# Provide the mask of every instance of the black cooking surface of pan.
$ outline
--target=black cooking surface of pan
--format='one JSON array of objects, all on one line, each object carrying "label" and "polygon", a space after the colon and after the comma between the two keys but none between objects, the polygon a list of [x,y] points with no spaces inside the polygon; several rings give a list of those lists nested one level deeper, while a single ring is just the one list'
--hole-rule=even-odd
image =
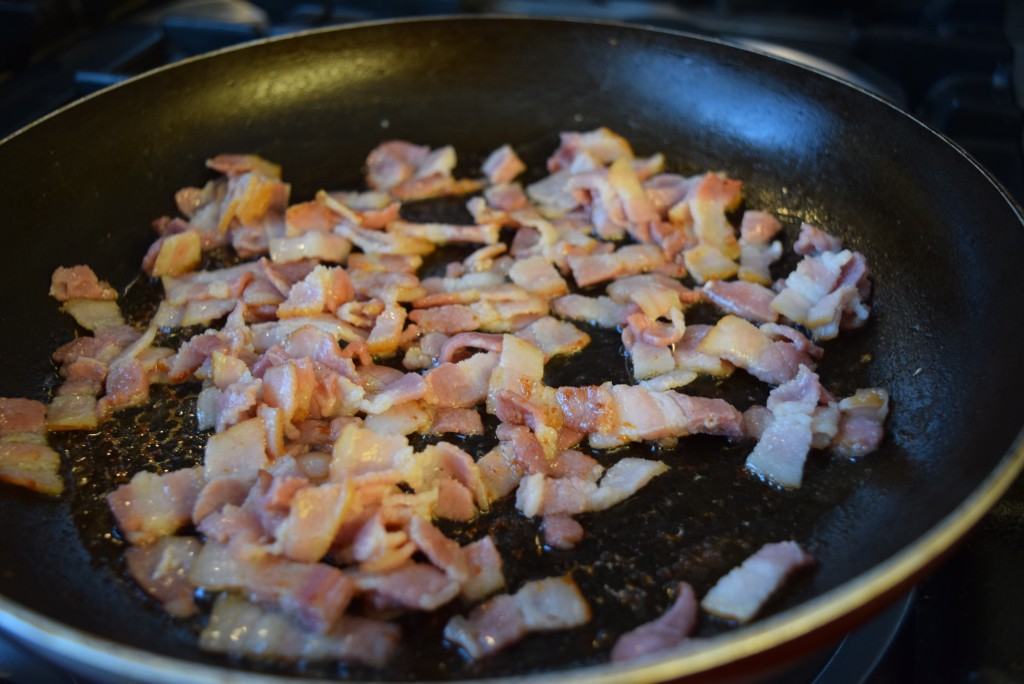
[{"label": "black cooking surface of pan", "polygon": [[[824,595],[882,564],[940,523],[1005,463],[1021,424],[1017,393],[1024,380],[1020,267],[1024,241],[1019,214],[984,173],[936,135],[877,99],[799,67],[702,39],[617,26],[533,20],[451,19],[363,26],[279,40],[178,65],[89,99],[0,144],[0,191],[6,264],[1,273],[0,395],[46,399],[55,379],[48,352],[74,335],[73,325],[46,295],[50,274],[57,265],[86,263],[123,290],[127,307],[141,317],[157,293],[151,283],[136,279],[153,217],[173,212],[173,190],[205,181],[203,159],[219,152],[253,151],[282,164],[297,202],[319,189],[359,188],[365,153],[385,138],[457,147],[462,175],[475,174],[485,153],[506,141],[521,150],[537,176],[560,131],[608,126],[629,139],[639,154],[665,152],[671,171],[722,170],[745,181],[745,207],[776,212],[787,225],[787,248],[801,219],[818,224],[867,256],[876,288],[868,326],[828,343],[819,374],[839,397],[859,387],[882,386],[893,394],[886,441],[877,453],[856,464],[812,452],[803,488],[792,493],[773,490],[742,473],[750,445],[688,437],[673,451],[632,446],[637,456],[654,453],[672,468],[620,507],[580,518],[588,535],[575,551],[542,550],[536,523],[517,515],[509,501],[471,524],[445,528],[463,539],[495,534],[511,587],[542,576],[572,572],[594,609],[594,620],[582,629],[531,637],[492,659],[469,665],[439,637],[451,611],[404,619],[404,654],[385,672],[312,665],[304,674],[406,679],[520,674],[603,662],[617,634],[655,616],[672,601],[667,589],[685,579],[701,594],[722,574],[765,542],[795,538],[820,562],[770,605],[775,613]],[[9,487],[0,488],[0,594],[34,611],[91,634],[175,658],[225,665],[228,660],[198,652],[195,639],[203,620],[173,621],[127,579],[102,495],[140,469],[168,470],[200,461],[203,441],[194,431],[192,386],[157,390],[157,411],[128,410],[96,434],[71,433],[53,440],[63,452],[69,494],[55,502]],[[548,384],[580,384],[628,378],[626,362],[614,333],[591,331],[595,341],[580,357],[548,364]],[[768,389],[738,373],[718,384],[702,380],[683,391],[724,397],[741,408],[764,400]],[[461,211],[451,201],[406,207],[413,218],[451,217]],[[295,673],[295,668],[234,663],[263,672]],[[715,635],[726,626],[705,618],[700,635]],[[690,323],[713,314],[698,308],[687,314]],[[596,454],[606,465],[619,455]],[[466,445],[482,454],[483,441]]]}]

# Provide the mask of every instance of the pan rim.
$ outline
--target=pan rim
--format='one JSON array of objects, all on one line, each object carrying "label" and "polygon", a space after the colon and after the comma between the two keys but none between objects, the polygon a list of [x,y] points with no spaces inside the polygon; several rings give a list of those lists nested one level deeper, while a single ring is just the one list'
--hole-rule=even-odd
[{"label": "pan rim", "polygon": [[[819,596],[783,612],[711,639],[703,649],[690,653],[678,648],[628,663],[592,665],[573,669],[514,676],[462,681],[471,682],[613,682],[653,682],[706,673],[773,650],[801,638],[889,595],[934,563],[980,520],[1024,470],[1024,428],[1020,431],[990,474],[953,510],[923,534],[878,565]],[[64,624],[0,595],[0,628],[32,647],[60,660],[126,678],[151,681],[155,684],[185,681],[222,684],[242,679],[263,684],[290,682],[321,682],[325,680],[255,673],[161,655],[104,638]],[[7,143],[64,112],[104,94],[175,67],[266,44],[301,39],[307,36],[398,24],[515,21],[549,24],[591,25],[633,33],[658,34],[718,45],[733,50],[749,53],[816,74],[875,100],[950,146],[990,183],[1015,215],[1020,229],[1024,223],[1024,211],[997,179],[958,144],[876,94],[826,72],[733,42],[664,28],[604,20],[512,15],[469,15],[459,14],[378,20],[311,29],[281,36],[267,37],[198,55],[139,74],[68,104],[28,124],[0,140],[0,153]]]}]

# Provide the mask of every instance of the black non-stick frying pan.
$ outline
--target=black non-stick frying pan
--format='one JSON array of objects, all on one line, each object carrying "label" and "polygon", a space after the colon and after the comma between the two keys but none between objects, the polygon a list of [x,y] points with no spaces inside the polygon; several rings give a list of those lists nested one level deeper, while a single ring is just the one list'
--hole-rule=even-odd
[{"label": "black non-stick frying pan", "polygon": [[[779,493],[741,474],[747,446],[694,437],[666,455],[673,471],[613,511],[583,521],[589,537],[575,552],[539,550],[533,524],[502,508],[463,534],[495,533],[506,559],[511,584],[571,569],[596,610],[593,624],[576,631],[532,637],[493,659],[469,667],[437,638],[441,617],[409,619],[402,661],[383,674],[328,665],[304,671],[308,676],[423,677],[517,675],[610,681],[628,675],[641,682],[696,673],[748,673],[834,637],[913,581],[975,523],[1021,469],[1019,392],[1024,385],[1022,260],[1024,239],[1020,212],[987,173],[951,143],[886,103],[826,76],[756,53],[695,37],[608,24],[477,18],[390,22],[316,32],[234,49],[172,66],[98,94],[52,115],[0,144],[4,268],[0,269],[0,395],[46,398],[54,377],[47,353],[75,332],[46,294],[49,275],[56,265],[87,263],[121,289],[136,281],[124,299],[144,309],[149,285],[135,280],[154,216],[172,212],[172,190],[204,181],[203,159],[222,151],[253,151],[282,163],[298,200],[322,188],[358,187],[365,153],[387,137],[456,146],[465,173],[475,172],[483,154],[505,141],[523,150],[537,173],[558,132],[606,125],[629,138],[640,153],[665,152],[673,171],[719,169],[746,181],[746,206],[774,211],[792,226],[802,219],[819,224],[867,255],[875,279],[874,311],[868,327],[829,344],[820,375],[838,393],[873,384],[890,389],[893,400],[887,440],[879,452],[856,464],[813,453],[803,490]],[[199,457],[201,440],[190,434],[189,399],[167,392],[159,421],[129,412],[100,433],[62,439],[69,495],[55,502],[12,488],[0,488],[0,627],[61,661],[109,680],[236,682],[228,667],[275,676],[296,670],[227,661],[197,651],[194,622],[173,622],[124,577],[117,542],[99,496],[139,468],[174,468]],[[759,623],[735,631],[706,619],[700,633],[718,636],[703,650],[612,668],[604,654],[618,633],[654,616],[670,602],[666,589],[684,578],[701,591],[761,543],[793,537],[805,544],[819,561],[818,569],[795,582]],[[588,359],[550,369],[555,385],[623,375],[625,363],[607,337],[598,339]],[[743,405],[763,398],[764,389],[735,377],[721,387],[697,386]]]}]

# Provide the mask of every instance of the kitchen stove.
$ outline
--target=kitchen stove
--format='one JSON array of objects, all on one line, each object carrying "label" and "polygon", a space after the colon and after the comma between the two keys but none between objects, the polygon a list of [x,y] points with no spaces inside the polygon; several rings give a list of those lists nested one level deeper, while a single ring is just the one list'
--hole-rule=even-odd
[{"label": "kitchen stove", "polygon": [[[716,36],[825,70],[873,92],[914,115],[957,142],[997,176],[1019,202],[1024,203],[1024,155],[1022,151],[1024,96],[1024,1],[962,0],[867,0],[837,4],[800,0],[707,0],[703,2],[672,2],[668,0],[447,0],[403,1],[347,0],[306,3],[281,0],[181,0],[169,3],[140,0],[81,0],[77,2],[0,0],[0,137],[77,98],[158,65],[252,39],[319,26],[399,16],[486,12],[613,19]],[[1018,578],[1024,574],[1024,481],[1018,482],[975,531],[930,578],[866,626],[772,681],[782,683],[1024,682],[1024,592]],[[0,638],[0,683],[37,684],[84,681]]]}]

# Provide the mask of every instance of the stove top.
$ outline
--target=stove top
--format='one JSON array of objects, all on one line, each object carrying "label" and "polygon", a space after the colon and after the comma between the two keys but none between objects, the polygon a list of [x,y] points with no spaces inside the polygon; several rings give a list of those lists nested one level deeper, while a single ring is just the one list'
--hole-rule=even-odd
[{"label": "stove top", "polygon": [[[77,98],[159,65],[251,39],[353,21],[415,15],[486,12],[613,19],[716,36],[831,72],[879,95],[956,141],[983,164],[1024,204],[1024,116],[1024,0],[866,0],[825,4],[812,0],[709,0],[688,2],[663,0],[324,0],[318,3],[277,0],[183,0],[156,3],[143,0],[79,0],[73,3],[0,0],[0,137]],[[870,623],[772,681],[781,684],[801,682],[894,684],[908,682],[1024,682],[1024,656],[1020,647],[1024,615],[1024,590],[1017,579],[1024,571],[1024,483],[1022,479],[931,577]],[[0,682],[43,684],[83,681],[0,637]]]}]

